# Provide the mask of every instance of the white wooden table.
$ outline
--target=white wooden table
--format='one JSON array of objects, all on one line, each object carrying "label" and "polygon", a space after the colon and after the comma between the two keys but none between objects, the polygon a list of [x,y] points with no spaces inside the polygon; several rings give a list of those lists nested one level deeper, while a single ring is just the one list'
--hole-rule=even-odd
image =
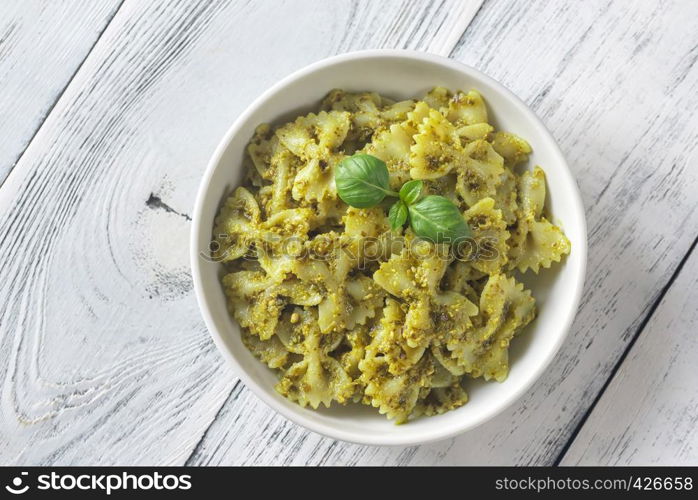
[{"label": "white wooden table", "polygon": [[[0,464],[8,464],[618,464],[698,464],[698,79],[698,8],[694,0],[650,1],[343,1],[2,0],[0,10]],[[418,49],[446,55],[484,71],[514,91],[540,115],[563,148],[583,193],[589,227],[589,268],[583,301],[569,338],[549,371],[522,399],[486,425],[449,441],[411,448],[385,448],[351,445],[314,435],[276,415],[237,381],[210,340],[195,303],[188,262],[189,214],[205,164],[227,127],[255,96],[293,70],[335,53],[381,47]]]}]

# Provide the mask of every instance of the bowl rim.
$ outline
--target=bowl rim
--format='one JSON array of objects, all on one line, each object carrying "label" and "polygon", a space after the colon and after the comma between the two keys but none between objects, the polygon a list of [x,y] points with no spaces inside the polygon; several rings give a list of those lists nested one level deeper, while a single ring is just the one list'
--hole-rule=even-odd
[{"label": "bowl rim", "polygon": [[[354,51],[321,59],[295,71],[270,87],[255,99],[238,117],[229,128],[217,146],[207,166],[197,191],[190,235],[190,263],[197,302],[205,323],[218,349],[233,368],[235,373],[256,396],[275,411],[291,421],[309,430],[331,438],[364,445],[410,446],[437,441],[453,437],[483,424],[502,412],[525,394],[541,376],[555,357],[567,337],[581,299],[586,274],[587,258],[587,230],[584,206],[577,183],[557,142],[539,117],[519,98],[502,84],[478,70],[462,63],[440,55],[411,50],[391,49],[372,49]],[[492,410],[464,425],[433,426],[419,436],[410,433],[385,435],[378,438],[307,419],[300,411],[305,409],[292,410],[276,400],[250,376],[227,347],[220,332],[216,328],[211,312],[204,298],[199,242],[204,201],[209,188],[211,179],[229,144],[248,119],[260,108],[265,101],[295,81],[323,68],[352,60],[378,58],[398,58],[446,66],[491,86],[522,112],[548,141],[561,161],[556,167],[572,188],[574,210],[570,222],[579,228],[581,238],[575,249],[580,266],[575,276],[575,288],[564,321],[560,323],[558,337],[546,357],[542,359],[525,383],[505,398]]]}]

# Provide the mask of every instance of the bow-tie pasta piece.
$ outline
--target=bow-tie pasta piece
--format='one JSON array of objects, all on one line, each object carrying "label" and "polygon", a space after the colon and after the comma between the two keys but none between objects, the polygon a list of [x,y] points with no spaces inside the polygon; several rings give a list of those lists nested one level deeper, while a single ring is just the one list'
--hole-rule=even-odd
[{"label": "bow-tie pasta piece", "polygon": [[393,248],[398,248],[398,244],[394,242],[394,233],[390,231],[389,223],[385,211],[380,206],[368,209],[361,209],[350,207],[342,220],[345,229],[341,239],[343,250],[355,259],[357,267],[366,272],[376,268],[380,262],[387,260],[391,255]]},{"label": "bow-tie pasta piece", "polygon": [[304,325],[302,322],[312,320],[311,309],[297,306],[290,308],[288,307],[284,309],[272,340],[277,339],[282,346],[286,349],[289,354],[293,354],[295,358],[302,357],[305,352],[305,342],[308,329]]},{"label": "bow-tie pasta piece", "polygon": [[457,178],[455,172],[441,177],[424,181],[423,196],[434,195],[439,195],[448,199],[456,206],[461,207],[462,203],[455,189]]},{"label": "bow-tie pasta piece", "polygon": [[436,388],[432,388],[426,396],[418,401],[414,411],[414,416],[433,416],[442,414],[460,407],[468,402],[468,393],[462,386],[461,381],[456,381],[450,387]]},{"label": "bow-tie pasta piece", "polygon": [[247,147],[247,152],[258,174],[262,179],[270,180],[274,177],[269,170],[272,158],[278,154],[288,151],[286,147],[281,144],[278,138],[269,124],[262,124],[256,128],[254,135]]},{"label": "bow-tie pasta piece", "polygon": [[479,293],[473,287],[472,282],[476,282],[487,275],[473,267],[471,262],[463,260],[457,260],[448,267],[441,284],[442,289],[457,292],[467,297],[472,302],[476,304],[479,302]]},{"label": "bow-tie pasta piece", "polygon": [[350,240],[357,241],[363,238],[377,238],[389,229],[389,224],[385,210],[380,207],[369,208],[365,209],[349,207],[341,222],[344,224],[344,233]]},{"label": "bow-tie pasta piece", "polygon": [[327,231],[340,224],[342,217],[346,214],[348,206],[339,198],[324,198],[323,200],[308,203],[308,207],[312,209],[314,214],[312,229],[317,230],[321,233],[323,228]]},{"label": "bow-tie pasta piece", "polygon": [[410,347],[401,333],[405,322],[405,314],[400,303],[392,298],[388,298],[383,311],[383,316],[377,326],[372,332],[373,338],[366,348],[365,359],[382,358],[386,363],[388,372],[397,375],[405,372],[416,364],[422,357],[425,351],[424,347]]},{"label": "bow-tie pasta piece", "polygon": [[338,152],[346,138],[351,126],[350,113],[337,111],[326,112],[322,111],[316,115],[311,113],[279,128],[276,132],[279,141],[293,153],[302,163],[297,169],[297,174],[291,184],[292,195],[294,200],[321,201],[327,198],[336,199],[336,189],[334,185],[334,169],[343,156]]},{"label": "bow-tie pasta piece", "polygon": [[360,391],[356,395],[359,400],[363,393],[363,386],[358,382],[361,375],[359,367],[359,363],[365,356],[366,348],[371,341],[371,336],[369,332],[375,326],[370,323],[365,325],[359,325],[344,336],[344,343],[339,346],[336,356],[344,370],[354,381]]},{"label": "bow-tie pasta piece", "polygon": [[285,278],[282,282],[275,285],[279,295],[286,297],[288,303],[300,306],[316,306],[322,302],[324,295],[320,287],[313,283],[303,282],[294,276],[289,274],[290,277]]},{"label": "bow-tie pasta piece", "polygon": [[519,192],[521,208],[521,216],[524,217],[540,218],[542,214],[545,202],[546,191],[545,184],[545,175],[543,171],[540,167],[535,167],[533,172],[524,172],[519,178]]},{"label": "bow-tie pasta piece", "polygon": [[501,177],[504,172],[503,159],[486,140],[476,140],[464,147],[464,160],[459,164],[456,191],[468,206],[472,206],[479,200],[486,197],[492,197],[496,195],[497,187],[501,181]]},{"label": "bow-tie pasta piece", "polygon": [[302,406],[309,406],[315,410],[322,404],[329,408],[333,400],[341,404],[345,404],[351,400],[354,395],[354,384],[337,360],[327,356],[306,355],[304,359],[292,365],[283,375],[276,386],[276,391]]},{"label": "bow-tie pasta piece", "polygon": [[271,180],[272,184],[261,188],[260,191],[270,190],[263,205],[267,214],[271,214],[288,208],[297,205],[294,201],[296,199],[292,191],[295,181],[302,170],[300,160],[288,150],[285,150],[272,157],[268,171],[272,175]]},{"label": "bow-tie pasta piece", "polygon": [[293,237],[298,238],[303,240],[307,239],[307,234],[310,229],[310,222],[312,219],[312,210],[305,208],[292,208],[278,211],[274,214],[270,215],[268,219],[261,224],[261,229],[266,232],[266,240],[270,242],[274,241],[273,236],[278,236],[280,239]]},{"label": "bow-tie pasta piece", "polygon": [[419,133],[418,127],[428,119],[432,110],[426,103],[420,101],[415,104],[414,109],[407,113],[406,120],[402,124],[408,133],[413,136]]},{"label": "bow-tie pasta piece", "polygon": [[323,111],[317,114],[311,113],[277,129],[276,134],[280,142],[294,154],[305,161],[315,158],[325,158],[340,147],[346,137],[351,125],[350,113],[333,111],[327,112]]},{"label": "bow-tie pasta piece", "polygon": [[403,300],[407,311],[405,317],[402,335],[410,347],[419,348],[428,346],[430,342],[442,341],[452,334],[454,329],[467,327],[469,316],[476,313],[476,308],[463,296],[454,292],[444,292],[438,288],[450,261],[446,246],[436,246],[423,241],[415,241],[410,233],[407,239],[407,243],[401,253],[394,255],[374,273],[373,279],[390,294]]},{"label": "bow-tie pasta piece", "polygon": [[336,200],[337,196],[336,187],[334,181],[334,173],[337,165],[341,159],[335,155],[328,155],[326,158],[319,159],[315,158],[308,160],[306,164],[298,169],[297,173],[290,183],[291,191],[293,199],[297,201],[316,202],[321,202],[325,200]]},{"label": "bow-tie pasta piece", "polygon": [[318,305],[318,322],[322,332],[336,331],[354,327],[363,324],[370,318],[374,317],[377,309],[381,307],[384,293],[369,277],[358,274],[350,278],[349,273],[355,268],[359,261],[358,251],[344,245],[338,234],[327,240],[327,245],[333,247],[325,254],[315,256],[323,259],[312,258],[307,261],[301,261],[294,269],[295,275],[303,282],[322,287],[324,297]]},{"label": "bow-tie pasta piece", "polygon": [[[256,264],[269,276],[274,277],[275,281],[280,282],[290,275],[296,269],[298,264],[297,257],[294,253],[303,251],[300,241],[296,244],[286,244],[282,243],[274,247],[269,248],[261,245],[255,249]],[[315,287],[307,287],[307,291],[316,295],[318,292]]]},{"label": "bow-tie pasta piece", "polygon": [[242,327],[248,328],[250,332],[263,340],[269,340],[274,334],[285,302],[274,285],[273,279],[263,272],[255,271],[241,271],[225,275],[222,280],[228,300],[229,307],[235,318]]},{"label": "bow-tie pasta piece", "polygon": [[453,95],[449,89],[442,87],[435,87],[426,93],[422,99],[423,102],[433,109],[443,113],[447,112],[449,103]]},{"label": "bow-tie pasta piece", "polygon": [[343,111],[351,113],[351,126],[343,149],[345,154],[350,154],[362,148],[362,143],[369,142],[375,132],[397,122],[405,119],[407,114],[416,104],[411,100],[396,102],[381,96],[374,92],[350,93],[336,89],[330,92],[323,100],[321,104],[321,110],[328,111]]},{"label": "bow-tie pasta piece", "polygon": [[290,356],[287,349],[276,335],[267,340],[262,340],[257,336],[252,334],[247,330],[242,331],[242,340],[244,344],[253,354],[257,358],[269,367],[273,369],[282,369],[288,364]]},{"label": "bow-tie pasta piece", "polygon": [[323,99],[319,108],[323,111],[344,111],[354,113],[361,111],[376,111],[383,106],[384,100],[377,92],[366,92],[352,93],[339,89],[332,89]]},{"label": "bow-tie pasta piece", "polygon": [[472,325],[470,317],[475,316],[478,312],[478,307],[465,296],[460,293],[449,291],[443,291],[434,295],[431,301],[431,308],[430,313],[436,336],[431,342],[436,345],[447,342],[454,337],[460,337]]},{"label": "bow-tie pasta piece", "polygon": [[487,123],[476,123],[474,124],[461,126],[455,130],[460,138],[463,145],[476,140],[488,140],[494,130],[494,127]]},{"label": "bow-tie pasta piece", "polygon": [[[325,333],[345,328],[350,308],[347,297],[345,281],[349,270],[342,264],[338,267],[322,262],[315,262],[310,266],[298,266],[307,268],[302,272],[298,272],[299,278],[304,281],[318,284],[322,287],[324,298],[318,305],[318,324],[321,331]],[[346,258],[340,258],[341,262],[346,263]]]},{"label": "bow-tie pasta piece", "polygon": [[496,192],[492,197],[495,201],[495,205],[502,213],[503,219],[508,226],[516,223],[518,211],[518,177],[509,169],[506,167],[500,177],[500,181],[496,188]]},{"label": "bow-tie pasta piece", "polygon": [[406,299],[410,299],[436,291],[438,285],[451,259],[448,247],[444,244],[435,245],[417,238],[411,230],[407,230],[401,252],[392,255],[389,261],[382,263],[379,270],[375,272],[373,278],[380,286],[393,295]]},{"label": "bow-tie pasta piece", "polygon": [[463,243],[464,258],[470,263],[473,268],[485,274],[491,274],[499,272],[506,264],[508,259],[508,247],[507,242],[510,236],[501,211],[496,209],[494,199],[485,197],[463,213],[472,231],[472,239]]},{"label": "bow-tie pasta piece", "polygon": [[414,110],[416,103],[412,100],[407,100],[394,102],[384,99],[384,106],[381,110],[380,115],[385,122],[385,126],[398,122],[402,122],[407,119],[408,114]]},{"label": "bow-tie pasta piece", "polygon": [[388,169],[390,176],[390,185],[392,189],[397,189],[410,179],[409,171],[410,167],[409,163],[410,151],[413,141],[411,130],[403,124],[393,124],[388,128],[376,133],[371,142],[367,144],[363,151],[384,161]]},{"label": "bow-tie pasta piece", "polygon": [[464,405],[468,400],[468,395],[462,383],[460,376],[455,376],[438,362],[434,362],[435,370],[431,380],[431,386],[425,391],[427,395],[421,395],[414,410],[414,416],[432,416],[444,413]]},{"label": "bow-tie pasta piece", "polygon": [[416,405],[422,390],[429,387],[431,377],[434,371],[434,364],[431,358],[427,356],[423,356],[418,363],[399,375],[390,374],[387,359],[380,357],[368,357],[360,362],[359,366],[363,374],[362,379],[365,385],[365,398],[368,404],[378,408],[379,413],[386,415],[389,419],[394,419],[397,424],[405,423],[414,409]]},{"label": "bow-tie pasta piece", "polygon": [[309,405],[316,410],[321,404],[329,407],[333,400],[341,404],[347,403],[354,395],[354,383],[337,360],[329,356],[329,352],[337,348],[342,336],[322,334],[319,329],[311,313],[305,311],[299,322],[300,328],[304,335],[303,349],[304,356],[302,360],[295,363],[285,371],[276,387],[277,391],[304,407]]},{"label": "bow-tie pasta piece", "polygon": [[532,150],[529,144],[523,139],[513,134],[506,132],[500,131],[493,134],[492,145],[495,151],[504,158],[504,163],[509,169],[527,161]]},{"label": "bow-tie pasta piece", "polygon": [[251,243],[260,236],[261,213],[257,202],[252,194],[243,187],[238,187],[233,194],[225,202],[216,218],[213,234],[213,258],[218,261],[226,262],[235,260],[246,254]]},{"label": "bow-tie pasta piece", "polygon": [[295,238],[301,241],[305,241],[309,230],[312,213],[310,209],[304,208],[287,209],[278,211],[269,216],[267,220],[262,220],[262,215],[257,202],[252,194],[246,188],[238,187],[232,196],[228,198],[216,219],[216,225],[214,229],[214,240],[217,245],[214,255],[215,259],[223,262],[232,261],[244,256],[248,251],[251,245],[274,247],[284,244],[289,238]]},{"label": "bow-tie pasta piece", "polygon": [[348,299],[348,312],[345,324],[347,329],[353,329],[358,325],[364,325],[369,319],[374,318],[382,306],[385,298],[385,293],[373,280],[368,277],[362,275],[347,279],[346,288],[346,292]]},{"label": "bow-tie pasta piece", "polygon": [[390,187],[397,190],[406,182],[410,180],[410,161],[411,149],[415,142],[414,137],[418,132],[418,126],[428,117],[430,110],[429,106],[423,102],[418,102],[405,113],[404,120],[380,129],[372,136],[372,140],[366,144],[362,151],[377,157],[385,162],[390,174]]},{"label": "bow-tie pasta piece", "polygon": [[[452,376],[457,377],[460,381],[462,376],[466,374],[466,368],[464,364],[459,362],[458,358],[450,351],[447,345],[436,345],[431,347],[431,353],[435,360],[438,361],[438,365],[449,372]],[[451,346],[459,345],[463,340],[451,339]]]},{"label": "bow-tie pasta piece", "polygon": [[529,269],[538,274],[540,267],[548,268],[555,262],[559,262],[563,256],[569,253],[571,246],[569,241],[560,228],[552,224],[542,215],[545,199],[545,173],[537,166],[532,172],[526,172],[520,177],[519,186],[519,220],[511,232],[510,249],[509,254],[511,262],[511,267],[515,267],[521,272],[525,272]]},{"label": "bow-tie pasta piece", "polygon": [[453,95],[449,101],[446,113],[447,119],[457,126],[462,126],[486,123],[488,122],[488,118],[486,106],[483,98],[476,90],[471,90],[467,93],[460,91]]},{"label": "bow-tie pasta piece", "polygon": [[498,381],[503,381],[508,373],[508,348],[512,337],[535,318],[535,301],[527,290],[513,278],[508,278],[503,274],[495,274],[490,276],[480,298],[480,312],[474,328],[460,339],[453,339],[448,345],[451,355],[464,370],[473,377],[483,376],[486,380],[494,379]]},{"label": "bow-tie pasta piece", "polygon": [[411,146],[410,163],[410,176],[415,179],[434,179],[445,175],[466,161],[465,155],[458,135],[453,125],[439,111],[431,110],[426,118],[417,125],[418,132],[414,137],[415,144]]},{"label": "bow-tie pasta piece", "polygon": [[304,407],[309,405],[315,410],[322,404],[329,408],[333,400],[341,404],[345,404],[353,398],[354,392],[354,386],[350,377],[346,374],[338,361],[328,356],[318,357],[306,355],[304,359],[292,365],[284,374],[276,386],[278,392]]},{"label": "bow-tie pasta piece", "polygon": [[298,280],[292,278],[280,281],[278,277],[269,275],[262,271],[252,271],[245,270],[227,274],[222,279],[229,306],[236,320],[244,327],[263,340],[267,340],[272,337],[278,328],[280,317],[285,306],[289,304],[312,305],[319,304],[322,298],[318,296],[318,289],[314,287],[307,287],[303,290],[299,289]]}]

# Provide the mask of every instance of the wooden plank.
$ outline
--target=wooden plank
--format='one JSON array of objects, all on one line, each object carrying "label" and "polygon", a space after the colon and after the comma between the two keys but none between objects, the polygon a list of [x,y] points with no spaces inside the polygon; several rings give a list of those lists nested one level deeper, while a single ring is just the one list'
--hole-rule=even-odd
[{"label": "wooden plank", "polygon": [[[336,52],[371,47],[444,48],[462,26],[471,5],[454,2],[235,1],[213,2],[126,0],[0,190],[0,366],[0,464],[183,464],[236,384],[205,330],[192,292],[188,261],[189,209],[208,158],[235,116],[261,91],[292,70]],[[255,400],[257,411],[268,411]]]},{"label": "wooden plank", "polygon": [[122,0],[76,1],[10,0],[0,3],[0,117],[0,186],[18,159],[118,8]]},{"label": "wooden plank", "polygon": [[698,387],[696,383],[696,360],[698,356],[698,308],[698,253],[694,248],[682,269],[591,414],[562,461],[563,465],[694,465],[698,463]]},{"label": "wooden plank", "polygon": [[698,161],[698,67],[696,63],[698,12],[690,2],[546,2],[487,1],[469,27],[452,56],[489,74],[517,93],[542,117],[560,144],[578,180],[587,209],[590,251],[586,289],[577,319],[565,345],[545,376],[517,403],[490,422],[455,439],[419,447],[385,449],[341,444],[303,431],[285,421],[275,419],[242,388],[234,390],[220,416],[194,454],[190,463],[201,464],[422,464],[553,464],[641,323],[647,311],[698,234],[698,171],[693,167]]}]

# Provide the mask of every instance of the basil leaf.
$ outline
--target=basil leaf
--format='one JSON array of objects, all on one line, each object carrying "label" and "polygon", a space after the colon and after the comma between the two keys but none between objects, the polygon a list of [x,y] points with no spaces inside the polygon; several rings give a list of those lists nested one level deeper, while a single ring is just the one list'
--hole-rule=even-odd
[{"label": "basil leaf", "polygon": [[342,160],[337,167],[335,174],[335,181],[339,197],[348,205],[358,208],[369,208],[378,204],[388,195],[397,196],[397,194],[389,190],[389,174],[385,163],[378,158],[365,154],[356,154]]},{"label": "basil leaf", "polygon": [[399,197],[406,205],[410,205],[416,202],[419,198],[424,183],[420,180],[412,180],[405,183],[401,188],[399,192]]},{"label": "basil leaf", "polygon": [[408,209],[406,204],[402,201],[398,201],[390,208],[388,216],[392,230],[395,230],[404,225],[407,219],[408,215]]},{"label": "basil leaf", "polygon": [[456,243],[470,236],[470,229],[456,205],[446,198],[438,195],[431,195],[408,207],[411,227],[417,236],[436,243]]}]

